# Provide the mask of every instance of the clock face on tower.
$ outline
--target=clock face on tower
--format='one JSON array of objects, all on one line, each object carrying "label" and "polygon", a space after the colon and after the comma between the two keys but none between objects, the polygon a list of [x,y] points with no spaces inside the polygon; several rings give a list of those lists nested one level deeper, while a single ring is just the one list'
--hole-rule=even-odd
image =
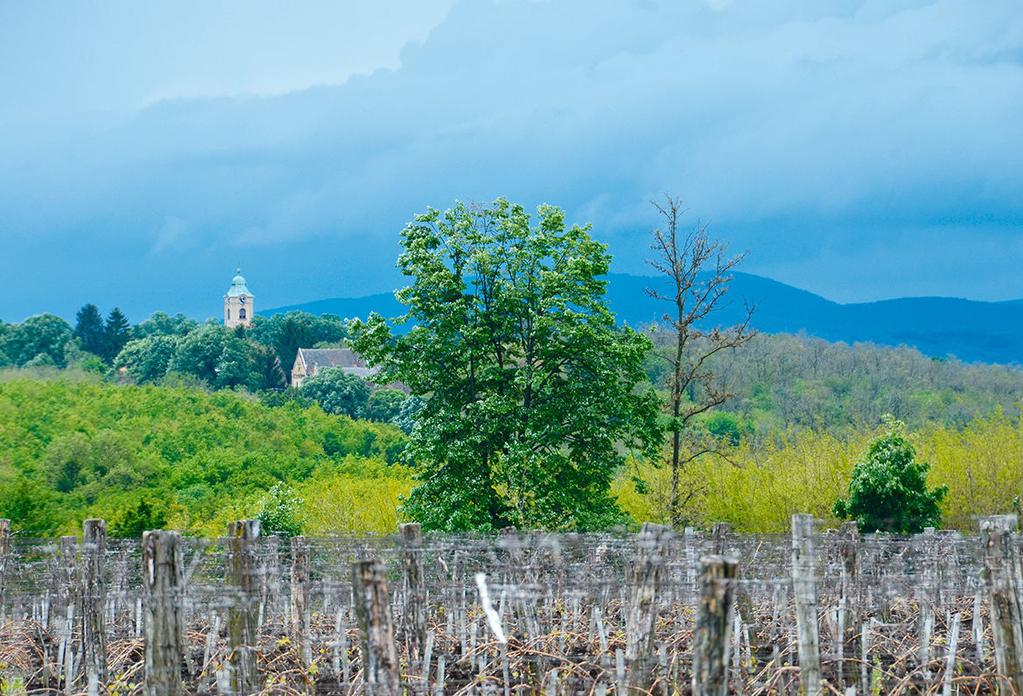
[{"label": "clock face on tower", "polygon": [[239,298],[241,304],[245,304],[247,301],[247,297],[243,295]]}]

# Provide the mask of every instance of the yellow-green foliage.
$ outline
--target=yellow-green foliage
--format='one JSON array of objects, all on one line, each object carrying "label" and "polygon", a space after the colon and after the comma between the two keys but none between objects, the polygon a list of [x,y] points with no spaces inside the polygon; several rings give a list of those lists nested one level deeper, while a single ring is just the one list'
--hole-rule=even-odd
[{"label": "yellow-green foliage", "polygon": [[412,475],[403,469],[374,462],[357,463],[346,460],[339,471],[323,471],[302,485],[298,491],[304,502],[303,527],[305,533],[314,536],[331,534],[343,530],[354,533],[393,533],[399,522],[398,507],[400,503],[399,497],[407,496],[413,485]]},{"label": "yellow-green foliage", "polygon": [[[716,521],[730,522],[737,531],[760,532],[784,532],[789,526],[792,513],[805,512],[834,523],[831,510],[836,498],[846,495],[852,468],[878,432],[865,430],[839,435],[803,430],[778,435],[755,446],[747,442],[723,448],[722,456],[705,455],[689,466],[682,476],[681,491],[694,494],[686,508],[694,525],[708,525]],[[929,426],[911,434],[918,460],[932,464],[928,480],[931,486],[947,485],[950,491],[943,505],[943,527],[973,529],[976,516],[1013,511],[1014,497],[1023,495],[1023,420],[999,414],[974,420],[960,430]],[[619,502],[634,519],[665,522],[671,475],[666,466],[658,469],[645,465],[618,478],[614,488]],[[630,477],[638,473],[649,491],[641,495]]]},{"label": "yellow-green foliage", "polygon": [[[220,534],[228,520],[257,514],[266,491],[279,479],[290,483],[298,491],[314,493],[318,488],[301,484],[313,480],[345,482],[353,489],[403,491],[409,474],[399,466],[386,463],[394,459],[404,436],[394,427],[328,415],[317,406],[303,407],[293,403],[272,409],[250,395],[225,391],[211,393],[198,388],[155,386],[119,386],[78,378],[35,379],[9,374],[0,380],[0,517],[10,517],[16,529],[43,535],[73,533],[87,516],[104,516],[115,531],[134,532],[149,526],[166,526],[203,534]],[[393,518],[379,513],[338,516],[333,527],[316,503],[311,509],[317,533],[354,531],[344,526],[350,519],[360,530],[393,530]],[[383,497],[393,509],[395,495],[388,491]]]}]

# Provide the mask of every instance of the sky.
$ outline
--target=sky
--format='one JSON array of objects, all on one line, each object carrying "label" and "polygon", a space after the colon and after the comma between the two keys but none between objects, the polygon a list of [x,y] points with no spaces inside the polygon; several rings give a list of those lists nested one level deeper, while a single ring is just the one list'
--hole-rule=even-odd
[{"label": "sky", "polygon": [[563,206],[570,222],[592,223],[594,236],[609,244],[617,272],[646,273],[650,229],[659,222],[650,201],[668,193],[684,198],[689,224],[706,223],[715,237],[747,256],[742,268],[845,302],[925,294],[996,300],[1023,298],[1023,19],[1017,0],[605,0],[588,0],[230,1],[0,1],[0,319],[12,322],[45,310],[69,317],[84,302],[121,307],[136,321],[157,310],[216,317],[236,266],[242,268],[259,308],[385,291],[404,283],[394,264],[402,225],[419,211],[503,196],[532,206],[544,202]]}]

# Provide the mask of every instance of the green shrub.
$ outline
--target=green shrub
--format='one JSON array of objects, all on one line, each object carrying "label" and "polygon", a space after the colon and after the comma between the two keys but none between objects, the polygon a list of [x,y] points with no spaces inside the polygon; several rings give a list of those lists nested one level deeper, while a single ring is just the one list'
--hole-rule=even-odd
[{"label": "green shrub", "polygon": [[929,464],[915,462],[915,449],[907,438],[904,424],[887,415],[884,420],[885,433],[871,443],[864,459],[854,466],[848,499],[838,499],[834,506],[834,514],[839,518],[855,520],[863,533],[886,531],[901,534],[920,533],[925,527],[938,527],[941,516],[940,505],[947,493],[947,487],[943,486],[928,491],[926,480]]}]

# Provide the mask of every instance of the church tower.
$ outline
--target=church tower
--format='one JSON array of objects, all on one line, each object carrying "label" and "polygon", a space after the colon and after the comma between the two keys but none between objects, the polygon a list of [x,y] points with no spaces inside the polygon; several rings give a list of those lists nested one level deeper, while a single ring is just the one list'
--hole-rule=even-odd
[{"label": "church tower", "polygon": [[250,327],[254,313],[253,304],[254,297],[246,286],[246,281],[238,269],[230,287],[224,298],[224,325],[230,329],[239,326]]}]

